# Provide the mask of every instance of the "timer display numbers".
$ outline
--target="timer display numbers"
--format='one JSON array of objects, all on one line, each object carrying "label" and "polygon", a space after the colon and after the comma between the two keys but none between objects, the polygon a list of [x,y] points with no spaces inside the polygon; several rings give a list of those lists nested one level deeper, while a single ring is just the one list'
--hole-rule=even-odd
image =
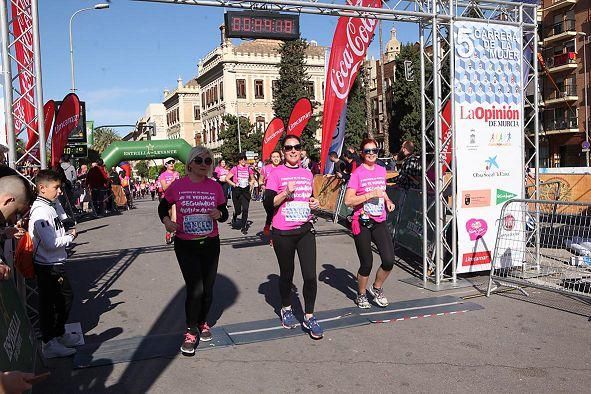
[{"label": "timer display numbers", "polygon": [[294,40],[299,38],[299,16],[269,12],[245,11],[230,11],[225,13],[225,24],[226,36],[230,38],[264,38],[286,40]]}]

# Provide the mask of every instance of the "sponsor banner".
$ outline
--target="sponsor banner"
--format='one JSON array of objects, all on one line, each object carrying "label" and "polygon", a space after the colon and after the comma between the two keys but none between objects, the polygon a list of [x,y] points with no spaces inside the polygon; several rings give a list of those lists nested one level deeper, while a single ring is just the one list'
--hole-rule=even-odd
[{"label": "sponsor banner", "polygon": [[[333,134],[349,93],[375,33],[378,20],[369,18],[339,17],[331,46],[331,51],[327,71],[327,86],[325,91],[322,126],[321,157],[320,155],[322,173],[327,163]],[[349,4],[362,7],[382,8],[382,0],[352,0]]]},{"label": "sponsor banner", "polygon": [[312,116],[313,110],[311,101],[305,97],[298,100],[295,105],[290,115],[288,125],[287,134],[292,134],[300,137]]},{"label": "sponsor banner", "polygon": [[68,138],[71,132],[78,126],[80,117],[80,103],[78,97],[75,93],[69,93],[62,101],[56,116],[51,141],[51,165],[54,166],[59,163],[60,158],[68,141]]},{"label": "sponsor banner", "polygon": [[[456,44],[454,86],[455,93],[454,114],[457,167],[457,197],[461,203],[457,204],[458,236],[457,273],[488,270],[499,230],[517,237],[524,235],[519,231],[524,221],[508,218],[499,220],[503,203],[512,198],[523,198],[524,173],[523,154],[523,124],[522,31],[517,27],[495,25],[479,22],[455,22],[454,35]],[[510,265],[520,265],[523,256],[517,250],[510,253]]]},{"label": "sponsor banner", "polygon": [[[329,151],[329,153],[333,151],[340,157],[344,143],[346,124],[347,102],[345,102],[345,105],[342,110],[341,115],[334,131]],[[333,172],[334,164],[332,161],[328,160],[324,168],[324,174],[330,174]]]},{"label": "sponsor banner", "polygon": [[285,127],[282,119],[276,117],[269,123],[265,132],[263,140],[262,153],[262,161],[268,161],[272,152],[275,148],[279,140],[283,134]]},{"label": "sponsor banner", "polygon": [[[45,103],[44,107],[44,128],[46,135],[46,140],[49,140],[50,136],[51,128],[53,124],[55,113],[56,106],[54,100],[50,100]],[[39,135],[37,133],[32,136],[28,141],[25,149],[28,150],[30,149],[37,143]],[[40,148],[36,147],[30,152],[30,155],[39,159],[39,149]],[[34,129],[38,132],[37,122],[34,126]]]},{"label": "sponsor banner", "polygon": [[[13,109],[15,116],[15,132],[17,135],[28,125],[27,130],[28,140],[34,139],[35,133],[35,129],[32,128],[32,122],[35,116],[34,85],[34,65],[33,36],[31,0],[11,0],[11,10],[14,34],[15,37],[22,37],[15,44],[15,52],[17,63],[17,67],[19,74],[19,83],[21,98],[15,104]],[[22,118],[26,124],[21,123]]]}]

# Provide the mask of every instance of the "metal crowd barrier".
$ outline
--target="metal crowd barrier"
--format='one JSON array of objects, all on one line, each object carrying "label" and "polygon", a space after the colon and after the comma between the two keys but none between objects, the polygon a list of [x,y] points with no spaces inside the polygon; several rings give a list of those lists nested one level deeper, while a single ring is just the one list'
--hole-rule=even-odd
[{"label": "metal crowd barrier", "polygon": [[498,231],[490,274],[487,297],[500,285],[515,287],[527,295],[523,287],[532,287],[581,298],[591,298],[591,204],[571,202],[540,200],[522,200],[514,199],[504,204],[498,223]]}]

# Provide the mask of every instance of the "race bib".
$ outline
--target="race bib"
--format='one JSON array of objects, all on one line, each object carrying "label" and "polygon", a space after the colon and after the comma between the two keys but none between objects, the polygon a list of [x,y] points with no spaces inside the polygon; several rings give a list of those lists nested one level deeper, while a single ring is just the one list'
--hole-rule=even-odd
[{"label": "race bib", "polygon": [[247,179],[241,178],[243,179],[239,179],[238,184],[239,187],[241,188],[245,188],[249,186],[249,182],[248,179]]},{"label": "race bib", "polygon": [[221,182],[225,182],[226,180],[226,175],[221,175],[219,178],[219,179]]},{"label": "race bib", "polygon": [[184,217],[183,225],[184,231],[187,234],[201,236],[205,236],[213,232],[213,219],[207,214],[194,214],[192,215],[188,215]]},{"label": "race bib", "polygon": [[291,201],[286,203],[282,209],[282,213],[285,218],[286,222],[304,222],[308,220],[310,216],[310,207],[308,202],[296,201]]},{"label": "race bib", "polygon": [[384,210],[384,198],[373,198],[368,201],[363,205],[363,209],[365,213],[371,216],[381,216]]}]

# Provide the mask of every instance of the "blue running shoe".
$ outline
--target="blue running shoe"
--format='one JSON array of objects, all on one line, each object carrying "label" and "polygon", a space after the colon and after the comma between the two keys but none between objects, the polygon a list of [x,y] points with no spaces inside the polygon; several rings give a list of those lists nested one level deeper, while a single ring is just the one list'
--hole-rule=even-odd
[{"label": "blue running shoe", "polygon": [[292,310],[283,308],[281,310],[281,318],[283,327],[288,329],[292,329],[298,326],[299,322],[298,321],[294,315]]},{"label": "blue running shoe", "polygon": [[308,331],[310,336],[314,339],[321,339],[323,336],[323,330],[319,324],[315,316],[313,316],[309,319],[307,321],[305,317],[304,316],[304,321],[302,323],[303,328],[307,330]]}]

